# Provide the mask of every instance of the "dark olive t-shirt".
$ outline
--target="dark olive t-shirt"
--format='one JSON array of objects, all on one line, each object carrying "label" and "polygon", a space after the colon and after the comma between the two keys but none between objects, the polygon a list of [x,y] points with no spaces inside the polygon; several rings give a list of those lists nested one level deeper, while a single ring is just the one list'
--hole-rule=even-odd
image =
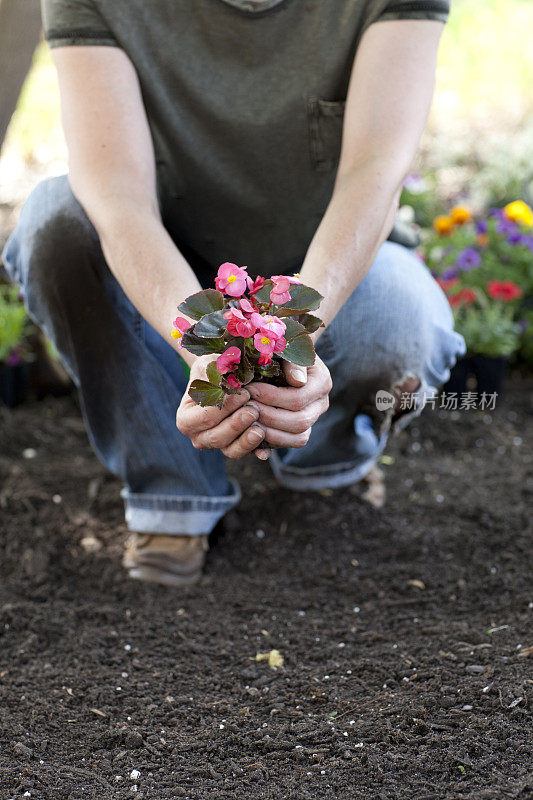
[{"label": "dark olive t-shirt", "polygon": [[227,260],[247,265],[255,275],[297,271],[331,196],[340,150],[344,106],[354,55],[364,30],[377,21],[397,19],[431,19],[446,22],[450,0],[177,0],[42,0],[45,35],[51,46],[104,45],[120,47],[127,53],[137,72],[155,148],[158,190],[164,223],[175,240],[212,268]]}]

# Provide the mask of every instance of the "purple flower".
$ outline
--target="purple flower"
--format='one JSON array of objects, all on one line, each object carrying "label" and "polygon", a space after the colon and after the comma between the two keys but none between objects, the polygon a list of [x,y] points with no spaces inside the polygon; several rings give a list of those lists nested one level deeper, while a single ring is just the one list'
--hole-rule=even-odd
[{"label": "purple flower", "polygon": [[492,208],[489,213],[489,217],[498,219],[500,220],[504,218],[504,213],[503,209],[497,208]]},{"label": "purple flower", "polygon": [[488,223],[484,220],[478,220],[475,224],[476,232],[481,235],[486,234],[488,231]]},{"label": "purple flower", "polygon": [[498,222],[496,226],[496,233],[503,235],[508,236],[519,230],[516,225],[516,224],[510,220],[502,217]]},{"label": "purple flower", "polygon": [[523,244],[523,236],[518,229],[516,229],[507,234],[506,240],[509,244],[514,245]]},{"label": "purple flower", "polygon": [[457,267],[452,266],[448,268],[443,272],[441,276],[442,280],[448,281],[449,280],[453,280],[458,277],[459,271]]},{"label": "purple flower", "polygon": [[413,194],[421,194],[426,191],[427,191],[428,187],[427,183],[421,175],[417,173],[410,173],[405,177],[403,185],[405,189]]},{"label": "purple flower", "polygon": [[523,234],[521,237],[521,241],[520,243],[525,246],[531,251],[533,252],[533,235],[527,234]]},{"label": "purple flower", "polygon": [[6,360],[6,366],[15,366],[21,363],[21,357],[19,353],[15,348],[9,354]]},{"label": "purple flower", "polygon": [[479,267],[481,263],[481,257],[477,250],[472,247],[468,247],[459,254],[455,262],[455,266],[464,271],[467,271]]}]

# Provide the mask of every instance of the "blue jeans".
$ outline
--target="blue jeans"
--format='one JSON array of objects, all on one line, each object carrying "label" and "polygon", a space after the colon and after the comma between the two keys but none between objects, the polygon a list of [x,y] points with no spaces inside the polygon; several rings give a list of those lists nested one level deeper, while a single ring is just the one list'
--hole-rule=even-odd
[{"label": "blue jeans", "polygon": [[[101,461],[123,481],[127,523],[131,531],[191,535],[209,532],[220,518],[241,499],[238,484],[226,475],[225,460],[220,451],[198,451],[175,427],[175,412],[188,381],[179,355],[152,328],[129,301],[106,264],[96,231],[73,195],[66,176],[44,180],[30,195],[21,213],[19,225],[6,244],[2,259],[11,277],[20,287],[30,315],[50,337],[78,388],[90,440]],[[331,371],[333,382],[329,410],[319,419],[305,448],[276,451],[270,461],[278,482],[290,488],[304,490],[343,486],[363,478],[383,451],[389,431],[393,412],[376,410],[375,391],[394,387],[410,374],[421,379],[419,397],[444,383],[457,357],[465,352],[463,339],[454,331],[452,314],[445,296],[417,256],[402,245],[384,242],[370,270],[318,342],[317,351]],[[404,425],[413,414],[405,414],[395,424]]]}]

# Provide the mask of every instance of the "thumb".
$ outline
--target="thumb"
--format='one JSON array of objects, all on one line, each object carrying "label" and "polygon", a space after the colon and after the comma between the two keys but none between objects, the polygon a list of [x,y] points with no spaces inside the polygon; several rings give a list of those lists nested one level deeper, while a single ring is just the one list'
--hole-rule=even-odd
[{"label": "thumb", "polygon": [[302,366],[294,365],[285,361],[283,367],[286,380],[290,386],[301,387],[307,383],[307,368]]}]

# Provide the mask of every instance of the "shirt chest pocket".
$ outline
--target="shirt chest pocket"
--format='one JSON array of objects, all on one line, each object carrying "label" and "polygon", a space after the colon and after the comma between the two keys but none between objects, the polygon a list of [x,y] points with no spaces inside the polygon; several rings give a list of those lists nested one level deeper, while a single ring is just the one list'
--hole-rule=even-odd
[{"label": "shirt chest pocket", "polygon": [[311,162],[314,169],[323,172],[335,170],[338,164],[341,150],[343,121],[345,108],[345,101],[332,101],[310,98],[307,105],[310,151]]}]

